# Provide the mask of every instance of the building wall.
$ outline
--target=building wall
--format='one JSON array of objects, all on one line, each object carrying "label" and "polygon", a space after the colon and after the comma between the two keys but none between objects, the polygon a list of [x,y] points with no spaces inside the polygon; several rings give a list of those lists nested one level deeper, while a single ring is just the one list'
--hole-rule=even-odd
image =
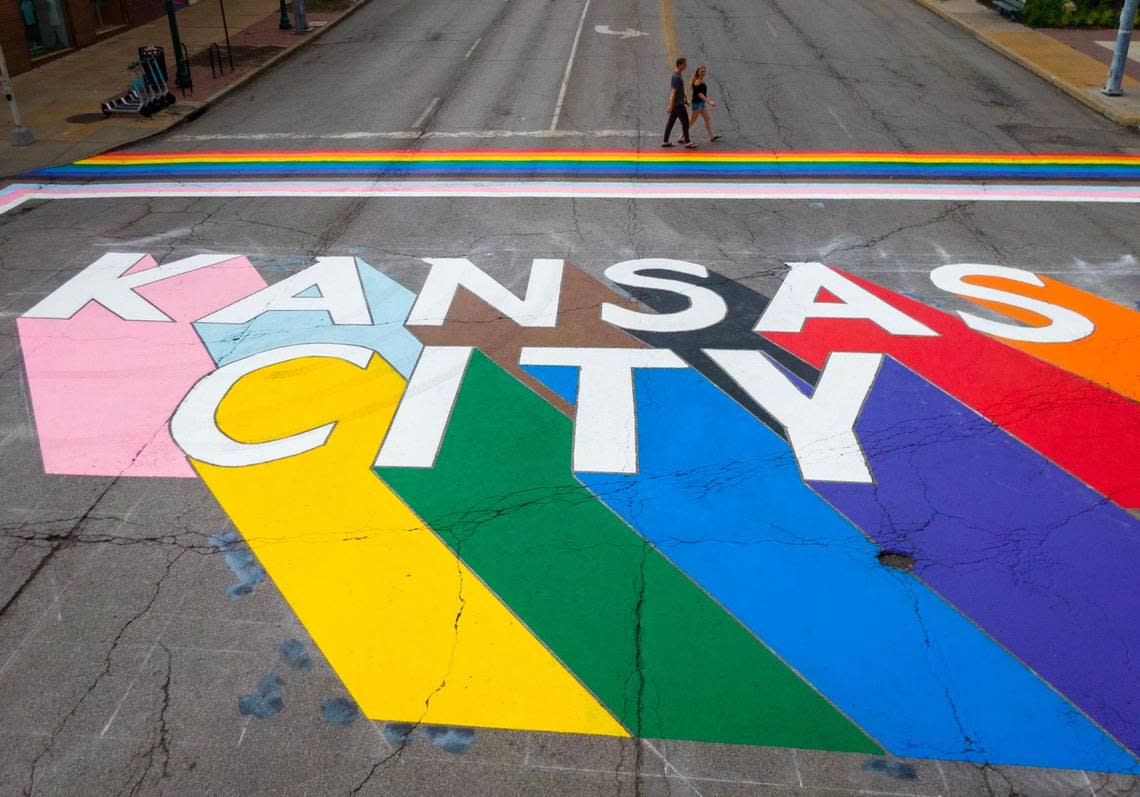
[{"label": "building wall", "polygon": [[[10,74],[15,75],[70,52],[66,49],[34,60],[29,53],[20,6],[20,0],[0,0],[0,44],[3,48]],[[101,32],[96,31],[97,22],[90,0],[63,0],[63,13],[70,36],[72,48],[86,47],[123,30],[123,27]],[[164,0],[122,0],[126,27],[141,25],[162,16],[165,10]]]},{"label": "building wall", "polygon": [[31,60],[27,49],[22,18],[17,0],[0,0],[0,45],[3,49],[9,71],[13,74],[17,74],[30,68]]}]

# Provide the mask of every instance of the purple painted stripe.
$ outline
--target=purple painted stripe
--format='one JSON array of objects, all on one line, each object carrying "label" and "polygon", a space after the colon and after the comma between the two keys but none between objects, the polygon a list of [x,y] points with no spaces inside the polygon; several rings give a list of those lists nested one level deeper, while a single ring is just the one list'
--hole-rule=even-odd
[{"label": "purple painted stripe", "polygon": [[885,549],[906,552],[917,561],[912,573],[931,586],[1134,752],[1140,750],[1140,558],[1140,522],[997,427],[893,360],[886,359],[855,428],[875,479],[875,485],[813,483],[814,488]]}]

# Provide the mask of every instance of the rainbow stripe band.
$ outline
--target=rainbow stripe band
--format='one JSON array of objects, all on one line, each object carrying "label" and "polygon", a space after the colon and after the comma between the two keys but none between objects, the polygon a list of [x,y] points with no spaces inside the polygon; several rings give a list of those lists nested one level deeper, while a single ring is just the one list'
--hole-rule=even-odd
[{"label": "rainbow stripe band", "polygon": [[1117,182],[1140,182],[1140,154],[1051,154],[851,152],[750,152],[511,150],[448,150],[426,151],[386,150],[268,151],[206,151],[179,153],[111,153],[33,172],[33,178],[91,179],[328,176],[391,178],[415,176],[543,178],[680,179],[923,179],[975,181],[1030,180]]}]

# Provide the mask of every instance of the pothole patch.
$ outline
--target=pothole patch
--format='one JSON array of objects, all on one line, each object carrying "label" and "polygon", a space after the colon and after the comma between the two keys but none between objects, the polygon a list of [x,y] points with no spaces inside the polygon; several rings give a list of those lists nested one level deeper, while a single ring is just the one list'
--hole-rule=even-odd
[{"label": "pothole patch", "polygon": [[891,550],[881,550],[876,554],[879,563],[887,567],[903,571],[908,571],[912,570],[916,563],[914,557],[904,552]]}]

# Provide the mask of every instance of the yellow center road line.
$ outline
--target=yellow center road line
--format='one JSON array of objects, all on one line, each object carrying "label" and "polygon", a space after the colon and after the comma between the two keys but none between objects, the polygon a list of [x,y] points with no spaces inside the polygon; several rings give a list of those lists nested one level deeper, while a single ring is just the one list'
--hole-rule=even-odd
[{"label": "yellow center road line", "polygon": [[673,66],[679,54],[679,44],[672,9],[672,0],[661,0],[661,10],[660,14],[662,33],[669,64]]}]

